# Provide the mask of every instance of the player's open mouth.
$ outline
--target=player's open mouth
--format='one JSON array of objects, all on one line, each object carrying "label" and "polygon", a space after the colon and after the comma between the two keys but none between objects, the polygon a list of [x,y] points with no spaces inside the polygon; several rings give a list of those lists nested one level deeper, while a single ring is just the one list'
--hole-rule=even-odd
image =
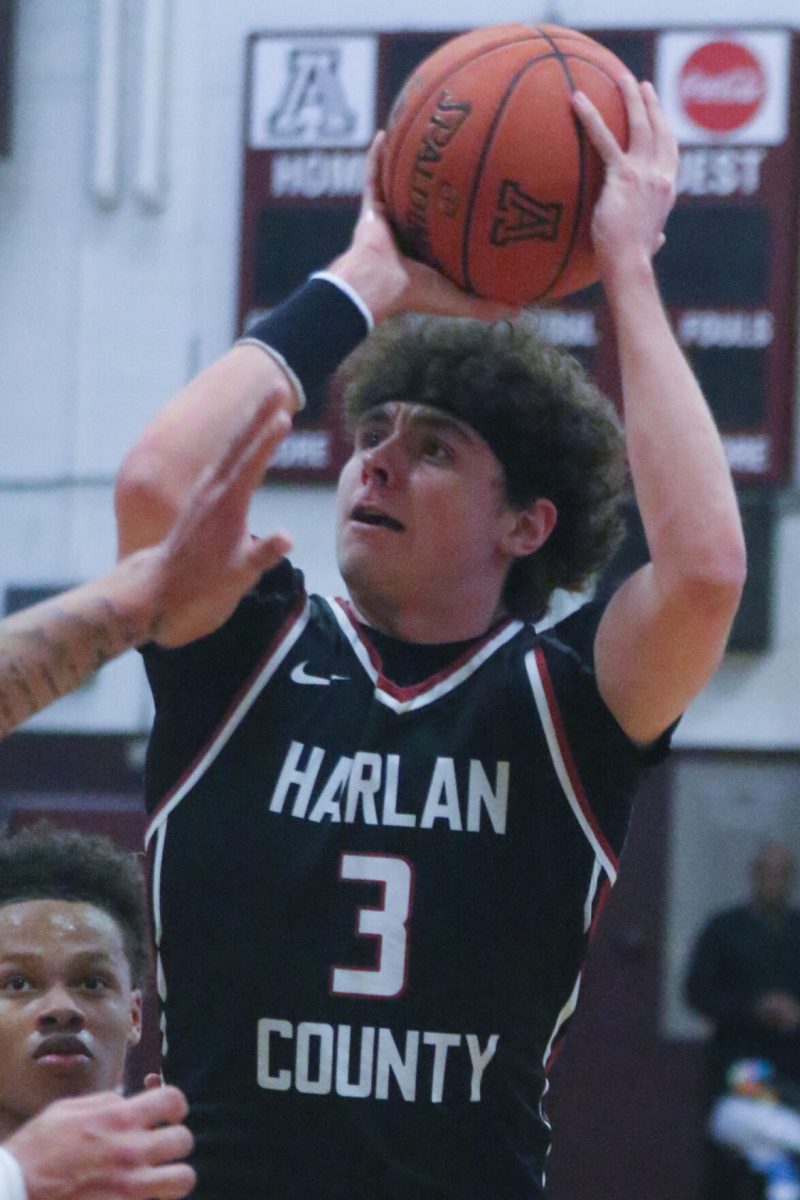
[{"label": "player's open mouth", "polygon": [[400,532],[404,530],[404,526],[398,521],[387,514],[375,509],[368,508],[363,506],[358,506],[351,512],[351,520],[359,523],[385,527],[391,530]]}]

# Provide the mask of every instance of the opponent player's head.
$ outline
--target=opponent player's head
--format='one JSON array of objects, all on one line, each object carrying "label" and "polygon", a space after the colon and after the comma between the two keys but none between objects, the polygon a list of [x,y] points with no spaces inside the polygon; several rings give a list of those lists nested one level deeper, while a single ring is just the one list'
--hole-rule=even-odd
[{"label": "opponent player's head", "polygon": [[141,987],[148,965],[148,933],[142,879],[135,856],[119,850],[105,838],[55,830],[41,824],[0,842],[0,1140],[56,1098],[116,1088],[122,1084],[127,1051],[141,1036]]},{"label": "opponent player's head", "polygon": [[505,578],[502,600],[510,615],[537,620],[545,613],[554,588],[579,589],[609,560],[622,531],[619,503],[625,478],[623,437],[613,407],[594,385],[574,358],[539,340],[526,319],[489,325],[477,321],[415,316],[396,319],[379,327],[345,365],[345,399],[348,424],[353,432],[378,409],[400,402],[430,406],[466,425],[486,443],[502,469],[505,503],[521,512],[543,497],[555,508],[556,523],[533,552],[514,556]]}]

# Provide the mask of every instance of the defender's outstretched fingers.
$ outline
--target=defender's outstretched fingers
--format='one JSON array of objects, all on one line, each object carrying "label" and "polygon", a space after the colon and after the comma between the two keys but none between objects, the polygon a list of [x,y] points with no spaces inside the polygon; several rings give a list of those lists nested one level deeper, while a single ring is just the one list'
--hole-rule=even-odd
[{"label": "defender's outstretched fingers", "polygon": [[247,564],[252,572],[254,582],[260,575],[276,566],[293,549],[293,544],[288,534],[284,532],[279,532],[264,538],[255,538],[246,552],[246,558]]},{"label": "defender's outstretched fingers", "polygon": [[254,486],[263,472],[269,457],[289,432],[291,421],[284,409],[260,405],[231,439],[216,464],[211,469],[207,479],[220,483],[231,482],[238,478],[252,481]]},{"label": "defender's outstretched fingers", "polygon": [[[232,439],[216,465],[207,467],[195,485],[195,498],[179,519],[170,535],[169,541],[174,547],[199,533],[207,541],[225,528],[243,531],[247,512],[253,494],[263,478],[271,458],[291,427],[290,418],[284,410],[260,407],[245,423]],[[292,543],[282,533],[275,545],[272,565],[279,560]],[[257,557],[260,563],[271,556],[265,547]]]},{"label": "defender's outstretched fingers", "polygon": [[238,458],[234,457],[230,472],[232,481],[238,480],[251,491],[258,485],[272,457],[280,444],[291,430],[291,419],[284,409],[258,413],[252,424],[252,432],[247,445]]}]

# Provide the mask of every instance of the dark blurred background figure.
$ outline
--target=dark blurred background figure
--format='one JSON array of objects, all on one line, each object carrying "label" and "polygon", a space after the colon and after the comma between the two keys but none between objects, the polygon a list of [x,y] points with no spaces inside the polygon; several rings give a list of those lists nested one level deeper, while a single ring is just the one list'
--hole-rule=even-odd
[{"label": "dark blurred background figure", "polygon": [[[800,1085],[800,911],[790,904],[796,866],[790,849],[778,841],[763,842],[751,864],[750,901],[715,914],[701,931],[692,952],[685,985],[686,1003],[713,1024],[706,1050],[706,1112],[725,1093],[728,1070],[737,1060],[764,1059],[782,1079]],[[709,1137],[706,1142],[704,1200],[730,1200],[763,1194],[746,1164],[732,1151],[719,1148]]]}]

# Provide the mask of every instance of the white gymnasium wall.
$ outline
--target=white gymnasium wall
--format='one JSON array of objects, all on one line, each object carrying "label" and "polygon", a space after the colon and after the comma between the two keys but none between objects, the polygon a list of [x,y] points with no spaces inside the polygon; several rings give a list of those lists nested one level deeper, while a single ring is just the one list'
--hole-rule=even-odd
[{"label": "white gymnasium wall", "polygon": [[[99,572],[114,560],[111,481],[124,450],[167,396],[227,346],[233,333],[236,301],[245,38],[255,29],[461,28],[500,21],[550,19],[587,28],[696,23],[697,6],[688,0],[536,3],[513,0],[454,0],[444,15],[426,0],[396,2],[340,0],[333,15],[328,0],[299,0],[287,7],[260,0],[18,0],[13,153],[0,167],[0,590],[8,584],[66,584]],[[774,649],[764,656],[730,659],[684,722],[679,736],[684,745],[800,747],[800,641],[796,590],[800,574],[800,512],[789,510],[779,522]],[[147,724],[149,709],[138,660],[132,655],[104,671],[91,686],[35,719],[34,728],[138,729]],[[255,527],[286,526],[295,536],[298,561],[314,564],[310,580],[319,591],[333,590],[338,578],[332,555],[330,488],[282,488],[260,493],[254,507]],[[118,7],[122,15],[118,195],[104,206],[92,192],[99,18]],[[141,195],[143,37],[146,21],[166,13],[168,62],[164,140],[158,147],[157,181],[163,192],[156,204]],[[752,2],[705,0],[703,22],[753,22]],[[800,24],[796,0],[763,0],[757,15],[760,24]]]}]

